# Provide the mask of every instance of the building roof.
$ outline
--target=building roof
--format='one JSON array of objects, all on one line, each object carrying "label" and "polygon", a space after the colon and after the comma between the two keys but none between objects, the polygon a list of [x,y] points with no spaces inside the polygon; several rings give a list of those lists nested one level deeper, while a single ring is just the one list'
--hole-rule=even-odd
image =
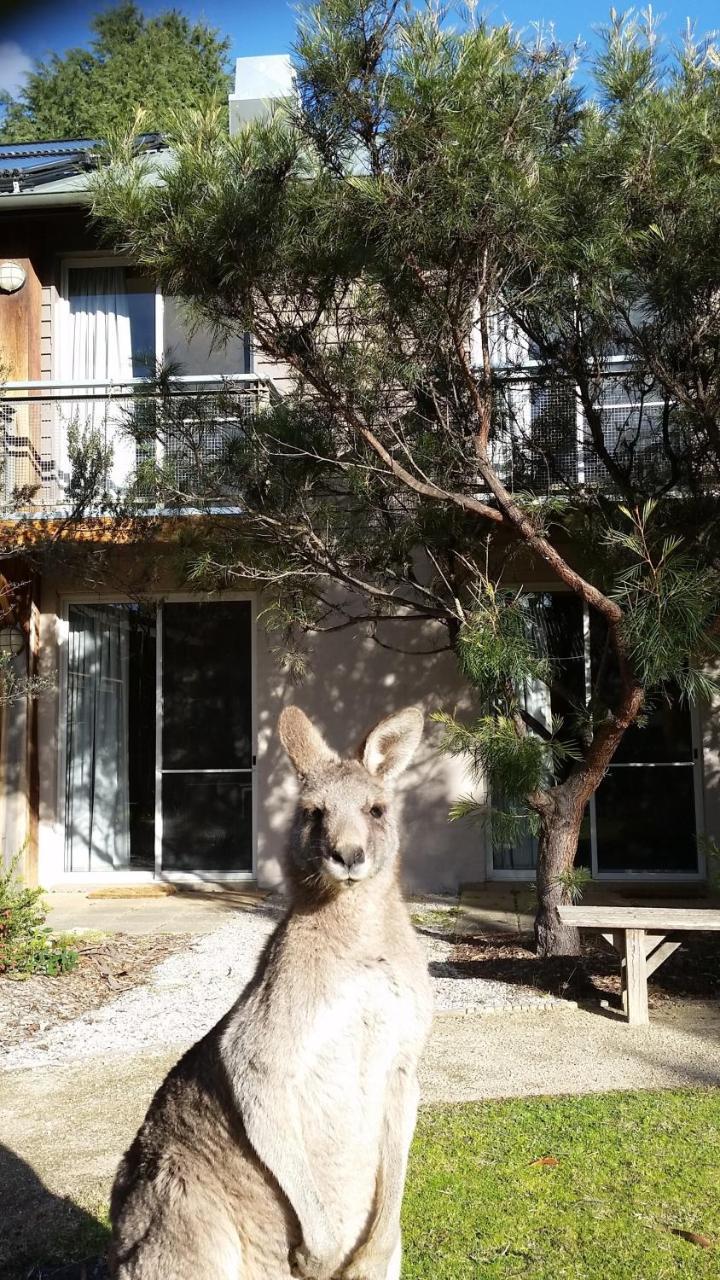
[{"label": "building roof", "polygon": [[[87,202],[89,183],[88,176],[100,163],[103,143],[93,139],[64,139],[0,145],[0,209],[59,204],[79,204]],[[229,96],[230,133],[237,133],[248,121],[266,116],[276,102],[290,99],[295,92],[293,66],[288,54],[237,58],[234,92]],[[157,156],[152,167],[160,174],[172,161],[172,154],[160,133],[140,135],[135,141],[137,150]]]},{"label": "building roof", "polygon": [[[75,193],[79,202],[88,188],[88,174],[99,165],[103,143],[95,140],[78,139],[0,145],[0,207],[5,199],[27,203],[27,197],[35,195],[47,198],[49,203],[53,203],[53,197],[61,197],[62,204]],[[168,152],[167,145],[160,134],[145,134],[136,139],[137,150],[150,153]]]}]

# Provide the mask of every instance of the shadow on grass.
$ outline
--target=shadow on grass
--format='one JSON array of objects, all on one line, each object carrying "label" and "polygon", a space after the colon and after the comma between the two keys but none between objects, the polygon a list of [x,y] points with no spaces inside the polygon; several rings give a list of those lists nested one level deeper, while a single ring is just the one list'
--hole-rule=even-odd
[{"label": "shadow on grass", "polygon": [[52,1192],[29,1165],[11,1150],[0,1144],[0,1280],[105,1280],[107,1273],[103,1259],[109,1239],[107,1224],[70,1199]]}]

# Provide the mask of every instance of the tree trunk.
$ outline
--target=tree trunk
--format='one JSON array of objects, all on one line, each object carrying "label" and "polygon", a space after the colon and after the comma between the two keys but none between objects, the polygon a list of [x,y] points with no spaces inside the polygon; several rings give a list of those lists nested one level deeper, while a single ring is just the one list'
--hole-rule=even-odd
[{"label": "tree trunk", "polygon": [[537,876],[538,906],[535,923],[536,951],[541,955],[580,955],[579,933],[576,928],[562,925],[557,917],[557,907],[571,899],[561,877],[573,868],[585,806],[600,784],[626,730],[635,721],[643,703],[643,689],[632,676],[620,631],[616,628],[612,633],[623,685],[620,703],[616,711],[596,730],[584,760],[577,766],[565,782],[537,796],[534,806],[540,818]]},{"label": "tree trunk", "polygon": [[580,799],[573,795],[562,794],[561,787],[554,791],[552,803],[541,816],[538,852],[537,879],[538,906],[535,921],[536,952],[541,956],[580,955],[580,938],[578,928],[561,924],[557,914],[557,907],[569,901],[569,894],[560,877],[574,866],[584,806]]}]

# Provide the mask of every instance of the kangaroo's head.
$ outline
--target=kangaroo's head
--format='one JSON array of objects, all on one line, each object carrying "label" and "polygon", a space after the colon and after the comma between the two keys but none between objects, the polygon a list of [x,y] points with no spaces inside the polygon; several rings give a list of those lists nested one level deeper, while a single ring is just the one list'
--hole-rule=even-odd
[{"label": "kangaroo's head", "polygon": [[393,791],[395,781],[410,762],[421,739],[423,712],[412,706],[382,719],[362,741],[354,758],[340,759],[326,744],[320,733],[300,709],[291,705],[282,712],[279,723],[279,735],[300,779],[300,794],[289,848],[292,876],[310,889],[343,891],[368,880],[397,859],[398,839]]}]

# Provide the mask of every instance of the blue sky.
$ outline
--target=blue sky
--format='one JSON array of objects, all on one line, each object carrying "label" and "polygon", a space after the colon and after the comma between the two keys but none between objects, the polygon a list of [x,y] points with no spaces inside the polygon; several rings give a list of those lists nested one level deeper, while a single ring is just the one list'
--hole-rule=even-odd
[{"label": "blue sky", "polygon": [[[0,87],[15,92],[33,58],[43,58],[49,51],[62,52],[70,46],[87,43],[91,15],[107,5],[101,0],[54,0],[50,3],[33,0],[0,0]],[[284,0],[148,0],[144,4],[140,5],[148,15],[173,6],[193,17],[202,17],[231,37],[234,56],[287,51],[292,42],[294,26],[293,6]],[[606,20],[610,5],[606,0],[589,0],[585,4],[572,0],[507,0],[506,4],[489,5],[483,9],[494,20],[509,19],[521,27],[539,20],[554,22],[557,33],[564,41],[579,37],[591,42],[594,28]],[[712,0],[674,0],[658,10],[665,15],[664,30],[672,38],[681,31],[688,16],[694,18],[699,31],[706,31],[720,22],[717,3]]]}]

